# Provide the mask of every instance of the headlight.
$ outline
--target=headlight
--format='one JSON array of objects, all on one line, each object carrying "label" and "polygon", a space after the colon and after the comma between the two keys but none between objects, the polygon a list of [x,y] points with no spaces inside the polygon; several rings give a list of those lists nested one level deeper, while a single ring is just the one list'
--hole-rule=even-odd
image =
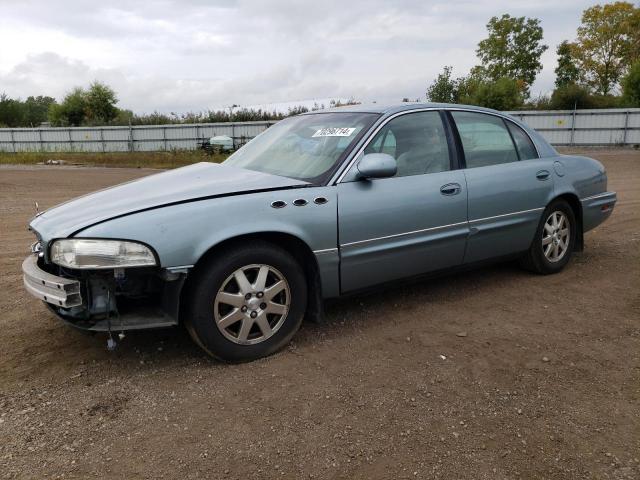
[{"label": "headlight", "polygon": [[114,240],[82,239],[65,239],[55,241],[51,247],[51,258],[52,262],[64,267],[75,269],[102,269],[132,267],[152,266],[156,265],[155,257],[152,251],[146,246],[137,242]]}]

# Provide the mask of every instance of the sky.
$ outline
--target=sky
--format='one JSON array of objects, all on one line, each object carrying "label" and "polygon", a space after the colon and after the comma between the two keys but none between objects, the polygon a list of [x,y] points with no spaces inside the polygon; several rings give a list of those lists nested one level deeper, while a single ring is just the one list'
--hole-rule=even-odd
[{"label": "sky", "polygon": [[285,105],[332,98],[354,98],[360,102],[397,103],[405,97],[424,100],[426,89],[445,65],[452,65],[454,76],[463,76],[478,62],[475,53],[478,42],[486,37],[486,24],[490,17],[505,14],[540,18],[548,48],[542,58],[544,67],[532,88],[533,95],[553,90],[556,45],[564,39],[574,39],[582,11],[597,1],[541,0],[530,2],[499,0],[458,1],[402,0],[158,0],[119,0],[96,2],[76,0],[0,0],[0,93],[23,99],[30,95],[48,95],[60,99],[75,86],[88,86],[94,79],[108,84],[118,93],[118,106],[138,113],[203,111],[232,105],[253,106]]}]

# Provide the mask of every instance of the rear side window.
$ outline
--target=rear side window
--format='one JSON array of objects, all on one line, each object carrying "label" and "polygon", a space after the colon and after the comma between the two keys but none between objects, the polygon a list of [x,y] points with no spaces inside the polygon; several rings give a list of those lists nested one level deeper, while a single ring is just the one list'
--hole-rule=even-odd
[{"label": "rear side window", "polygon": [[465,156],[467,168],[474,168],[518,161],[518,155],[508,130],[500,117],[474,112],[453,111],[452,115],[455,121],[461,140]]},{"label": "rear side window", "polygon": [[524,160],[538,158],[537,152],[530,138],[520,127],[509,121],[505,121],[514,139],[521,160]]}]

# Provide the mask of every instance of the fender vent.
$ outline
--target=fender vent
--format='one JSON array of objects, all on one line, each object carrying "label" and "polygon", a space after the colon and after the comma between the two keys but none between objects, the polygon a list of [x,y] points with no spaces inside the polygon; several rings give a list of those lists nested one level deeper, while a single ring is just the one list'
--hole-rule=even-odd
[{"label": "fender vent", "polygon": [[276,200],[271,203],[271,207],[278,209],[283,208],[288,204],[284,201],[280,200]]},{"label": "fender vent", "polygon": [[304,206],[308,204],[307,200],[303,199],[297,199],[292,202],[294,206]]},{"label": "fender vent", "polygon": [[324,197],[317,197],[314,199],[314,203],[319,204],[317,205],[322,205],[328,203],[328,199]]}]

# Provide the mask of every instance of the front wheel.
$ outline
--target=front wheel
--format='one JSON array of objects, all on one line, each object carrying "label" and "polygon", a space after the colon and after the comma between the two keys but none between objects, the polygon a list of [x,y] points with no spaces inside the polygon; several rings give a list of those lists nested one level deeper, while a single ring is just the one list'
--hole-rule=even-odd
[{"label": "front wheel", "polygon": [[191,284],[191,289],[186,308],[186,323],[192,338],[209,354],[221,360],[235,362],[253,360],[273,353],[287,344],[300,326],[306,309],[307,299],[307,290],[304,272],[298,263],[289,253],[270,243],[257,241],[222,251],[214,258],[199,268]]},{"label": "front wheel", "polygon": [[575,215],[571,207],[566,201],[560,199],[553,202],[545,209],[531,245],[521,262],[525,268],[540,274],[552,274],[561,271],[569,261],[573,251],[577,234]]}]

